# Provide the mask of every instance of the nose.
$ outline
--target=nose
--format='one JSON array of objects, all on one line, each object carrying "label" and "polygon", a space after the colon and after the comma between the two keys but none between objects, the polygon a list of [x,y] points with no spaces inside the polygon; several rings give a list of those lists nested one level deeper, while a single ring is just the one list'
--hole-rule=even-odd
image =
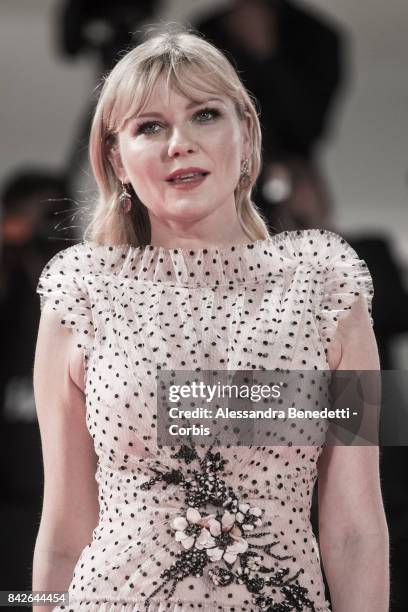
[{"label": "nose", "polygon": [[175,130],[172,135],[168,147],[168,157],[177,157],[187,155],[193,153],[197,150],[196,144],[184,133],[179,130]]}]

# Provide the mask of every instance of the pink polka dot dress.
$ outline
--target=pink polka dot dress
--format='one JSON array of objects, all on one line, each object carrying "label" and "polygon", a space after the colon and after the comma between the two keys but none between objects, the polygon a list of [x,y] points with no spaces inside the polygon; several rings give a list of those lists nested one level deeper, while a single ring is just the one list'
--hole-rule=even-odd
[{"label": "pink polka dot dress", "polygon": [[318,545],[310,523],[311,500],[322,446],[197,446],[191,445],[167,446],[157,445],[157,378],[159,370],[328,370],[327,349],[342,313],[346,314],[359,295],[364,295],[369,313],[373,292],[370,272],[347,242],[335,233],[323,230],[282,232],[264,240],[218,249],[169,249],[150,245],[142,247],[97,245],[86,241],[61,251],[45,266],[37,287],[42,307],[47,301],[59,313],[62,325],[70,327],[85,358],[86,421],[98,458],[99,522],[77,561],[69,589],[70,603],[53,610],[120,612],[280,612],[299,611],[330,612],[325,594]]}]

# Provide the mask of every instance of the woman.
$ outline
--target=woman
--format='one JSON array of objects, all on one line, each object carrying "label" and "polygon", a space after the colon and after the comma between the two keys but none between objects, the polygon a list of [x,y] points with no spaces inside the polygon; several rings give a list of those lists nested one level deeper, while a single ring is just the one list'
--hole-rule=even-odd
[{"label": "woman", "polygon": [[62,251],[45,268],[38,285],[43,308],[35,360],[34,382],[44,455],[45,483],[43,510],[34,556],[34,589],[70,590],[69,610],[172,611],[328,610],[317,547],[308,518],[313,485],[319,474],[320,547],[335,612],[387,610],[387,533],[379,485],[377,448],[225,446],[218,453],[186,444],[173,447],[156,444],[156,370],[178,370],[371,369],[380,367],[370,321],[371,278],[365,265],[338,235],[323,231],[284,232],[271,237],[250,198],[260,167],[260,126],[254,105],[230,63],[218,50],[192,33],[166,32],[153,37],[123,57],[105,80],[94,116],[90,142],[90,159],[101,196],[85,241]]}]

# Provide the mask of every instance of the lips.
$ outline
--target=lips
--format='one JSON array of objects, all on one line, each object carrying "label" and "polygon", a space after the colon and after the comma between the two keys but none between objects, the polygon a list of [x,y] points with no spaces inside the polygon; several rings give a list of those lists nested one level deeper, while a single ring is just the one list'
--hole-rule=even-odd
[{"label": "lips", "polygon": [[209,174],[209,172],[202,168],[196,167],[190,167],[188,168],[183,168],[176,170],[166,177],[166,182],[173,182],[176,180],[180,180],[190,178],[198,178],[203,177]]}]

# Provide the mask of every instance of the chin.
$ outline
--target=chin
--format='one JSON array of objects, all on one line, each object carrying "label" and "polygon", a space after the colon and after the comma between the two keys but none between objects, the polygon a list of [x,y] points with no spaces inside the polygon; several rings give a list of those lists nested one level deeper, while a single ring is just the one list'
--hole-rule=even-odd
[{"label": "chin", "polygon": [[176,211],[190,213],[188,212],[195,213],[200,212],[200,214],[206,213],[209,214],[218,207],[214,207],[214,205],[207,201],[203,201],[203,197],[196,200],[189,198],[184,197],[177,199],[172,207],[172,212]]}]

